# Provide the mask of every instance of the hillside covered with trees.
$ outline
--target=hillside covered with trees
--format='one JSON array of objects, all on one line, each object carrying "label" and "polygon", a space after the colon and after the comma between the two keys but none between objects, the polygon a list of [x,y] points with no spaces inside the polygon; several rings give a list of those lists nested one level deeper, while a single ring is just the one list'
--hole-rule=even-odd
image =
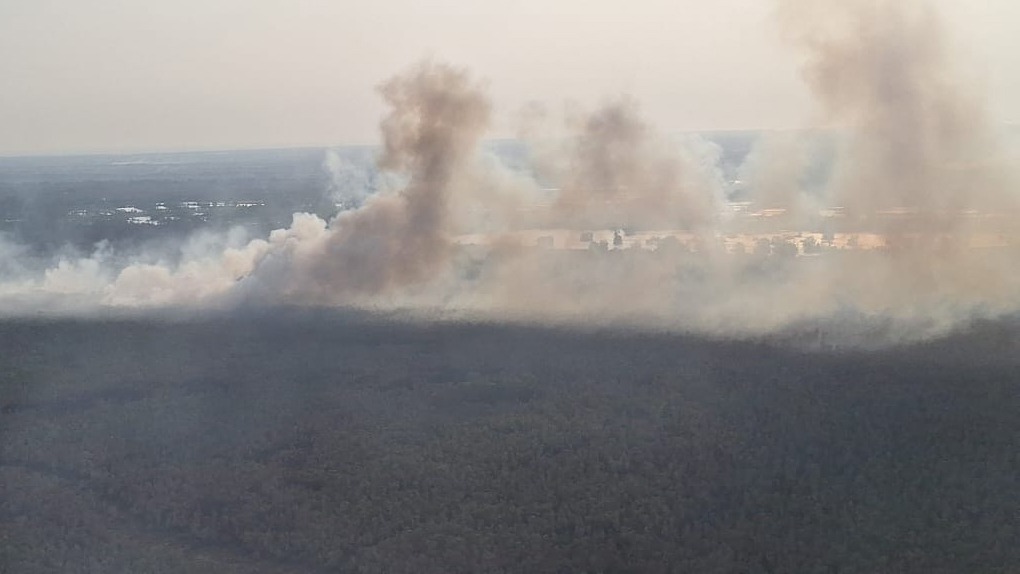
[{"label": "hillside covered with trees", "polygon": [[73,572],[407,572],[655,572],[866,573],[1015,572],[1020,560],[1020,391],[1020,339],[1011,323],[981,325],[947,339],[874,351],[814,350],[770,340],[734,342],[668,334],[455,323],[426,324],[343,314],[286,313],[203,320],[7,321],[0,328],[0,572],[22,573]]}]

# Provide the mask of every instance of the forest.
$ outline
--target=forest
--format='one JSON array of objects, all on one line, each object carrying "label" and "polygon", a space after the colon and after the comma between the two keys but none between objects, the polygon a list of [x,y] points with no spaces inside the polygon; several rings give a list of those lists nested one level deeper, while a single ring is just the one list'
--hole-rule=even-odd
[{"label": "forest", "polygon": [[510,572],[875,573],[1015,572],[1020,560],[1020,377],[1020,332],[1014,319],[975,324],[940,339],[867,349],[812,345],[816,334],[736,340],[630,329],[548,327],[463,321],[434,321],[357,313],[290,309],[201,318],[31,319],[0,321],[0,572],[250,573],[315,572],[400,573]]}]

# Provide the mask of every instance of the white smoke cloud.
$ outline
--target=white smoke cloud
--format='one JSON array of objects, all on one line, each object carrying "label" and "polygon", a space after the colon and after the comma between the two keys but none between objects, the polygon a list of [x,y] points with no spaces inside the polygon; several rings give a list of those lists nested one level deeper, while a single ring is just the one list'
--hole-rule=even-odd
[{"label": "white smoke cloud", "polygon": [[377,179],[373,163],[360,156],[352,157],[348,154],[342,154],[336,149],[327,149],[324,154],[323,167],[329,178],[327,192],[330,200],[341,209],[348,209],[360,207],[371,195],[383,189],[398,187],[397,183]]}]

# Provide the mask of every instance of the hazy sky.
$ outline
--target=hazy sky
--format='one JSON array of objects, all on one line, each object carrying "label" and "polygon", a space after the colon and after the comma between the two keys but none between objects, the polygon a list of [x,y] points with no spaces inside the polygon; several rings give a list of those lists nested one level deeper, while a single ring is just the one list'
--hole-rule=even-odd
[{"label": "hazy sky", "polygon": [[[468,67],[488,83],[499,117],[494,136],[513,134],[513,115],[527,102],[537,100],[557,106],[567,99],[591,105],[624,92],[638,97],[648,118],[665,131],[798,127],[810,121],[810,101],[797,79],[797,55],[779,43],[767,0],[370,0],[0,0],[0,154],[124,151],[372,143],[376,141],[376,123],[383,110],[373,87],[426,55]],[[1006,122],[1020,120],[1020,4],[1014,0],[932,0],[944,5],[955,33],[987,85],[996,119]]]}]

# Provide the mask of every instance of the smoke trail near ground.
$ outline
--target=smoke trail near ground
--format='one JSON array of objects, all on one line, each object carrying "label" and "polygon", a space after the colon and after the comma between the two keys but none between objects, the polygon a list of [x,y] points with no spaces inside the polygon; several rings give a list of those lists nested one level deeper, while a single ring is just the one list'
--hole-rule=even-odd
[{"label": "smoke trail near ground", "polygon": [[[837,127],[829,138],[774,135],[762,138],[740,171],[748,201],[730,204],[716,149],[702,140],[667,138],[642,119],[636,101],[622,97],[588,113],[575,112],[551,132],[549,114],[531,112],[528,134],[560,134],[532,139],[531,175],[508,169],[480,148],[492,112],[483,87],[464,70],[426,61],[383,84],[379,91],[392,111],[382,120],[383,149],[378,163],[394,183],[328,222],[310,214],[295,214],[291,227],[275,231],[266,240],[236,241],[194,252],[180,262],[145,261],[111,267],[106,254],[60,262],[36,278],[4,283],[0,307],[11,313],[26,308],[26,299],[73,295],[82,306],[253,305],[347,305],[464,312],[497,318],[635,323],[734,334],[766,332],[804,321],[854,315],[899,321],[908,336],[931,334],[972,318],[1015,311],[1020,287],[1013,219],[1017,214],[1013,179],[998,158],[998,143],[977,89],[964,80],[936,12],[922,0],[779,0],[777,13],[783,35],[804,60],[803,73],[825,124]],[[831,170],[819,170],[817,157],[835,140]]]}]

